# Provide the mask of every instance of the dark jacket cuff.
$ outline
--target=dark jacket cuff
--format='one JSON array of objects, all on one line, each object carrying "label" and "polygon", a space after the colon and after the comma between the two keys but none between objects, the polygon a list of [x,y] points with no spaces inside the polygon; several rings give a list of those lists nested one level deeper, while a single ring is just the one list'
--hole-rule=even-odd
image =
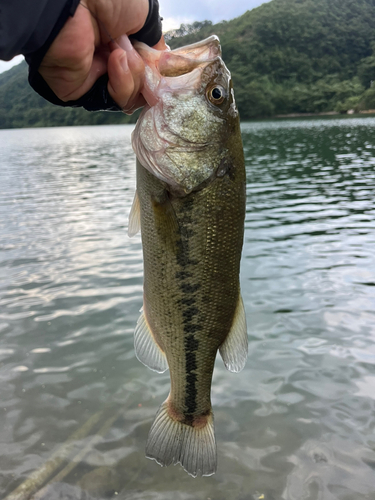
[{"label": "dark jacket cuff", "polygon": [[[108,82],[108,74],[101,76],[96,82],[90,90],[79,99],[65,102],[58,98],[42,77],[38,71],[39,66],[52,43],[64,25],[69,16],[73,16],[80,0],[72,0],[67,3],[47,41],[42,47],[31,55],[26,57],[26,60],[29,65],[29,83],[34,90],[45,99],[53,104],[64,107],[82,107],[89,111],[97,111],[101,110],[114,111],[122,111],[122,108],[113,100],[109,94],[107,86]],[[143,28],[130,37],[145,43],[151,46],[156,44],[160,39],[162,35],[162,29],[158,0],[149,0],[149,12]]]},{"label": "dark jacket cuff", "polygon": [[162,34],[162,19],[159,14],[159,5],[158,0],[149,0],[149,12],[145,23],[141,30],[134,34],[129,37],[131,38],[144,43],[152,47],[158,43],[161,38]]}]

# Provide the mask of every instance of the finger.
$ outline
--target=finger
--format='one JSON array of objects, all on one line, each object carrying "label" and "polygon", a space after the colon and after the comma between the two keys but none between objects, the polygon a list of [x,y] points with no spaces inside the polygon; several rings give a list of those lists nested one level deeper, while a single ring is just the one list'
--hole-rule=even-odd
[{"label": "finger", "polygon": [[[127,55],[128,59],[129,68],[132,74],[134,81],[134,90],[133,94],[128,103],[127,108],[128,110],[132,109],[132,111],[138,108],[134,108],[135,103],[139,101],[139,95],[143,87],[144,81],[144,76],[145,68],[144,61],[135,49],[127,36],[123,35],[124,36],[119,37],[117,41],[118,45],[125,50]],[[142,99],[143,105],[146,101]]]},{"label": "finger", "polygon": [[93,14],[96,19],[100,19],[100,23],[101,41],[106,44],[109,40],[108,34],[115,39],[125,33],[130,34],[135,33],[141,29],[146,21],[149,10],[149,0],[108,1],[86,0],[87,6]]},{"label": "finger", "polygon": [[126,110],[123,111],[128,115],[132,115],[137,109],[141,108],[147,104],[146,100],[145,99],[142,94],[139,94],[135,101],[134,100],[129,108],[128,106]]},{"label": "finger", "polygon": [[91,89],[91,88],[99,77],[106,73],[108,54],[104,52],[94,55],[90,66],[84,71],[77,72],[69,68],[63,68],[55,66],[48,68],[40,68],[39,71],[47,83],[54,92],[58,98],[65,102],[78,99]]},{"label": "finger", "polygon": [[116,48],[110,55],[108,61],[108,77],[109,75],[108,90],[110,95],[121,108],[126,112],[132,112],[136,109],[144,104],[143,100],[139,99],[140,92],[143,81],[144,66],[143,62],[140,58],[135,60],[131,55],[120,48]]},{"label": "finger", "polygon": [[92,18],[91,14],[86,9],[79,5],[74,16],[68,19],[66,23],[51,45],[42,62],[39,68],[39,72],[51,88],[59,98],[65,101],[72,99],[76,99],[85,93],[92,85],[94,81],[106,71],[106,62],[102,56],[98,57],[94,56],[95,41],[99,39],[99,33],[96,25]]}]

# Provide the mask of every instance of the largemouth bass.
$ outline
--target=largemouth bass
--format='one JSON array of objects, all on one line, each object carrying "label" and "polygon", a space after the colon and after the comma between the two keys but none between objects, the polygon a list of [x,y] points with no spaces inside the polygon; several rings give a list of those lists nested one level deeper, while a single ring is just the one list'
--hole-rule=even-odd
[{"label": "largemouth bass", "polygon": [[129,221],[129,236],[141,230],[144,261],[144,295],[143,310],[135,329],[135,352],[140,361],[154,371],[163,372],[169,368],[171,384],[170,394],[159,410],[150,431],[145,454],[163,466],[180,463],[191,476],[214,474],[216,470],[216,450],[210,392],[216,354],[219,349],[227,370],[238,372],[243,368],[247,358],[247,338],[245,314],[240,291],[239,274],[245,215],[245,168],[239,121],[229,72],[222,59],[219,40],[214,36],[202,42],[171,51],[156,51],[141,43],[134,46],[145,61],[146,71],[144,94],[149,104],[143,111],[133,133],[132,142],[137,158],[137,190]]}]

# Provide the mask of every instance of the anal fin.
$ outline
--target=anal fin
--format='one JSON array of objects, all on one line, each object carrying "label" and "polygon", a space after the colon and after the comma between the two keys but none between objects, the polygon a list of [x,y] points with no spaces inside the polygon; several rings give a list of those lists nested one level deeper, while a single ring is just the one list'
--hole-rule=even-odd
[{"label": "anal fin", "polygon": [[246,363],[248,351],[248,342],[246,320],[245,311],[241,294],[239,294],[237,306],[233,320],[232,328],[221,346],[220,346],[219,351],[226,367],[229,371],[238,372],[242,370]]},{"label": "anal fin", "polygon": [[134,337],[135,354],[139,361],[152,370],[160,373],[164,372],[169,368],[165,354],[156,342],[149,326],[143,310],[142,311],[137,323],[135,330]]}]

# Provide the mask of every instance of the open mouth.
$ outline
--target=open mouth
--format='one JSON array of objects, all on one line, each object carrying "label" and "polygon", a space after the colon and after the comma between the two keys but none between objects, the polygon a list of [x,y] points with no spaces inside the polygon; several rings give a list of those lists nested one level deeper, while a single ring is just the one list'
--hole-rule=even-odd
[{"label": "open mouth", "polygon": [[219,39],[214,35],[204,40],[181,48],[171,50],[159,51],[155,50],[140,42],[136,42],[134,46],[143,59],[145,64],[155,68],[162,77],[177,77],[188,73],[221,55],[221,49]]}]

